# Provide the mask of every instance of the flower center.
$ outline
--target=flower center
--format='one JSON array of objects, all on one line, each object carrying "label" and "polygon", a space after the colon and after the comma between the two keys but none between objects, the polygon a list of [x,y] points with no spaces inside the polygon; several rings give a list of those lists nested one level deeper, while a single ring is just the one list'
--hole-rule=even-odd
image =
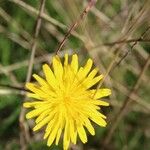
[{"label": "flower center", "polygon": [[63,100],[65,102],[63,103],[69,104],[71,100],[70,96],[64,96]]}]

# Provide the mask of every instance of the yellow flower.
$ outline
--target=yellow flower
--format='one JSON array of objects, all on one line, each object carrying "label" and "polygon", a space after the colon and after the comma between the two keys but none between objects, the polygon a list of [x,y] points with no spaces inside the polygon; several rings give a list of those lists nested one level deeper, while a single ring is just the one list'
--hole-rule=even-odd
[{"label": "yellow flower", "polygon": [[91,89],[94,85],[100,81],[103,77],[102,75],[96,76],[98,70],[94,69],[90,71],[93,64],[92,60],[90,58],[84,67],[79,68],[78,63],[78,55],[74,54],[70,63],[68,61],[68,54],[66,54],[64,60],[64,64],[62,64],[60,58],[57,56],[53,57],[52,64],[53,70],[46,64],[43,65],[43,69],[45,77],[44,79],[34,73],[33,77],[37,80],[38,84],[32,83],[27,83],[26,86],[31,92],[26,95],[37,100],[30,102],[25,102],[24,107],[28,108],[33,107],[33,110],[26,114],[26,118],[28,119],[36,117],[34,131],[41,129],[44,126],[46,126],[44,137],[45,140],[47,137],[47,145],[50,146],[55,140],[55,144],[58,145],[58,143],[62,133],[63,133],[63,146],[64,150],[67,150],[70,142],[76,145],[77,138],[77,134],[83,143],[87,143],[87,136],[85,131],[85,127],[89,131],[91,135],[95,135],[95,131],[90,121],[94,122],[100,126],[105,127],[106,125],[106,116],[99,112],[101,106],[108,106],[109,104],[99,99],[106,96],[110,95],[111,91],[108,89],[98,89],[95,94],[96,89]]}]

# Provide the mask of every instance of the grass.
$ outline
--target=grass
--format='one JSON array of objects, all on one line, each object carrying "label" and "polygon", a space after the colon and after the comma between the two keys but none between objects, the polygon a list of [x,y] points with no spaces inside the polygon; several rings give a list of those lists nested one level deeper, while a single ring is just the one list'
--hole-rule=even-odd
[{"label": "grass", "polygon": [[[97,150],[105,148],[111,150],[133,150],[150,149],[150,128],[149,130],[150,122],[150,100],[149,88],[150,77],[149,79],[150,71],[147,65],[136,90],[130,99],[131,105],[127,105],[126,112],[121,118],[107,146],[105,144],[107,138],[110,134],[110,130],[114,125],[113,121],[119,111],[122,111],[122,105],[133,88],[139,78],[140,73],[143,69],[150,53],[149,21],[149,14],[150,6],[148,1],[133,1],[128,1],[114,0],[110,1],[100,0],[96,4],[73,32],[66,42],[62,50],[68,50],[72,53],[78,53],[82,64],[90,57],[94,60],[95,64],[103,74],[108,73],[108,74],[102,86],[106,86],[112,89],[112,96],[107,99],[112,105],[105,111],[108,117],[108,127],[104,129],[96,126],[96,137],[89,136],[89,142],[83,146],[79,140],[77,149],[84,149],[88,150],[93,149]],[[26,1],[10,0],[6,1],[2,0],[0,2],[0,84],[10,85],[20,87],[24,86],[26,78],[28,66],[24,61],[29,60],[31,52],[31,42],[33,38],[37,15],[37,10],[39,10],[40,1]],[[48,60],[39,58],[53,53],[56,49],[71,25],[82,12],[86,5],[86,1],[63,0],[55,1],[47,1],[45,7],[45,13],[42,17],[42,23],[37,43],[37,47],[35,55],[36,61],[33,68],[33,72],[36,73],[40,72],[42,64]],[[19,124],[19,117],[23,99],[22,93],[0,86],[0,120],[1,124],[0,131],[0,149],[12,149],[16,150],[20,149],[20,141],[19,137],[20,133]],[[40,138],[42,133],[35,134],[31,133],[31,143],[26,145],[28,150],[40,149],[47,149],[45,142]],[[134,45],[134,42],[127,42],[127,40],[140,38],[144,32],[144,35],[141,40]],[[50,149],[62,149],[61,144],[59,148],[54,146]],[[115,64],[123,58],[124,58],[119,65],[115,66]],[[32,121],[28,123],[31,128],[33,125]],[[115,42],[123,40],[123,42],[116,44]],[[143,41],[147,38],[147,42]],[[112,69],[113,65],[116,67]],[[126,57],[123,56],[127,53]]]}]

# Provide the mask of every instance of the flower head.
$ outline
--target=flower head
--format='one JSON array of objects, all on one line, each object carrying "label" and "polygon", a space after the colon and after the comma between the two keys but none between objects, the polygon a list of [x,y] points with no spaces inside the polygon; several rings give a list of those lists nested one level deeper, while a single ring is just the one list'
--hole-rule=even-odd
[{"label": "flower head", "polygon": [[23,107],[29,108],[33,108],[26,116],[27,120],[28,119],[36,117],[34,131],[41,129],[44,126],[46,126],[44,137],[45,140],[47,137],[47,145],[50,146],[55,140],[55,144],[58,145],[59,139],[63,133],[63,146],[64,150],[67,150],[70,142],[76,145],[77,138],[77,134],[83,143],[87,143],[87,136],[85,131],[85,127],[89,131],[91,135],[95,135],[95,131],[90,121],[94,122],[100,126],[105,127],[106,125],[106,116],[99,112],[101,106],[108,106],[109,104],[99,99],[106,96],[110,95],[111,91],[108,89],[92,89],[93,86],[100,81],[103,77],[102,75],[96,76],[98,70],[96,69],[91,70],[93,63],[91,59],[89,59],[84,67],[79,68],[78,63],[78,57],[76,54],[72,56],[71,62],[69,64],[68,58],[68,54],[66,54],[64,59],[64,63],[62,64],[60,59],[57,55],[53,57],[52,64],[53,70],[46,64],[43,65],[43,69],[45,77],[44,79],[34,73],[33,77],[37,80],[38,83],[27,83],[26,86],[30,91],[27,95],[32,98],[37,99],[32,102],[25,102]]}]

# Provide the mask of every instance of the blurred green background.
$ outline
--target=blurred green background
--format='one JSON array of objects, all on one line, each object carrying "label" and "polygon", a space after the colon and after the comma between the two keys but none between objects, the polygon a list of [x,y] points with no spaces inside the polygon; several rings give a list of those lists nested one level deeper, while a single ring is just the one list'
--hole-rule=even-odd
[{"label": "blurred green background", "polygon": [[[98,0],[96,4],[87,15],[77,28],[67,40],[67,41],[59,55],[63,55],[66,51],[70,53],[78,53],[82,67],[89,56],[92,58],[99,69],[101,73],[105,74],[108,70],[110,64],[114,61],[118,62],[127,52],[128,54],[118,66],[111,70],[104,82],[103,87],[109,87],[112,91],[112,96],[105,99],[110,102],[111,106],[105,109],[104,113],[108,115],[108,127],[102,128],[95,126],[97,135],[93,137],[89,135],[88,143],[84,145],[79,141],[77,146],[71,149],[78,150],[99,150],[103,149],[116,150],[150,150],[150,66],[147,67],[140,81],[138,88],[131,98],[132,102],[127,108],[126,114],[119,123],[108,145],[104,149],[104,142],[107,137],[109,132],[113,125],[113,120],[136,83],[150,53],[150,32],[149,28],[150,24],[150,0],[145,0]],[[31,53],[31,48],[37,16],[40,4],[40,0],[0,0],[0,149],[13,150],[21,149],[20,142],[19,116],[24,96],[24,92],[7,87],[3,85],[8,85],[16,87],[24,87],[27,73],[28,65]],[[50,57],[54,52],[63,38],[65,34],[71,25],[78,17],[86,6],[88,1],[84,0],[46,0],[45,8],[45,12],[42,16],[42,24],[37,43],[33,72],[40,74],[42,64],[51,61]],[[54,145],[50,148],[46,147],[46,142],[41,139],[43,132],[33,133],[30,129],[31,139],[30,144],[26,144],[27,149],[32,150],[48,150],[46,149],[58,150],[62,149],[62,145],[55,147]],[[34,124],[32,120],[27,123],[32,128]],[[142,41],[134,43],[139,37]],[[120,51],[119,55],[116,58],[117,51]]]}]

